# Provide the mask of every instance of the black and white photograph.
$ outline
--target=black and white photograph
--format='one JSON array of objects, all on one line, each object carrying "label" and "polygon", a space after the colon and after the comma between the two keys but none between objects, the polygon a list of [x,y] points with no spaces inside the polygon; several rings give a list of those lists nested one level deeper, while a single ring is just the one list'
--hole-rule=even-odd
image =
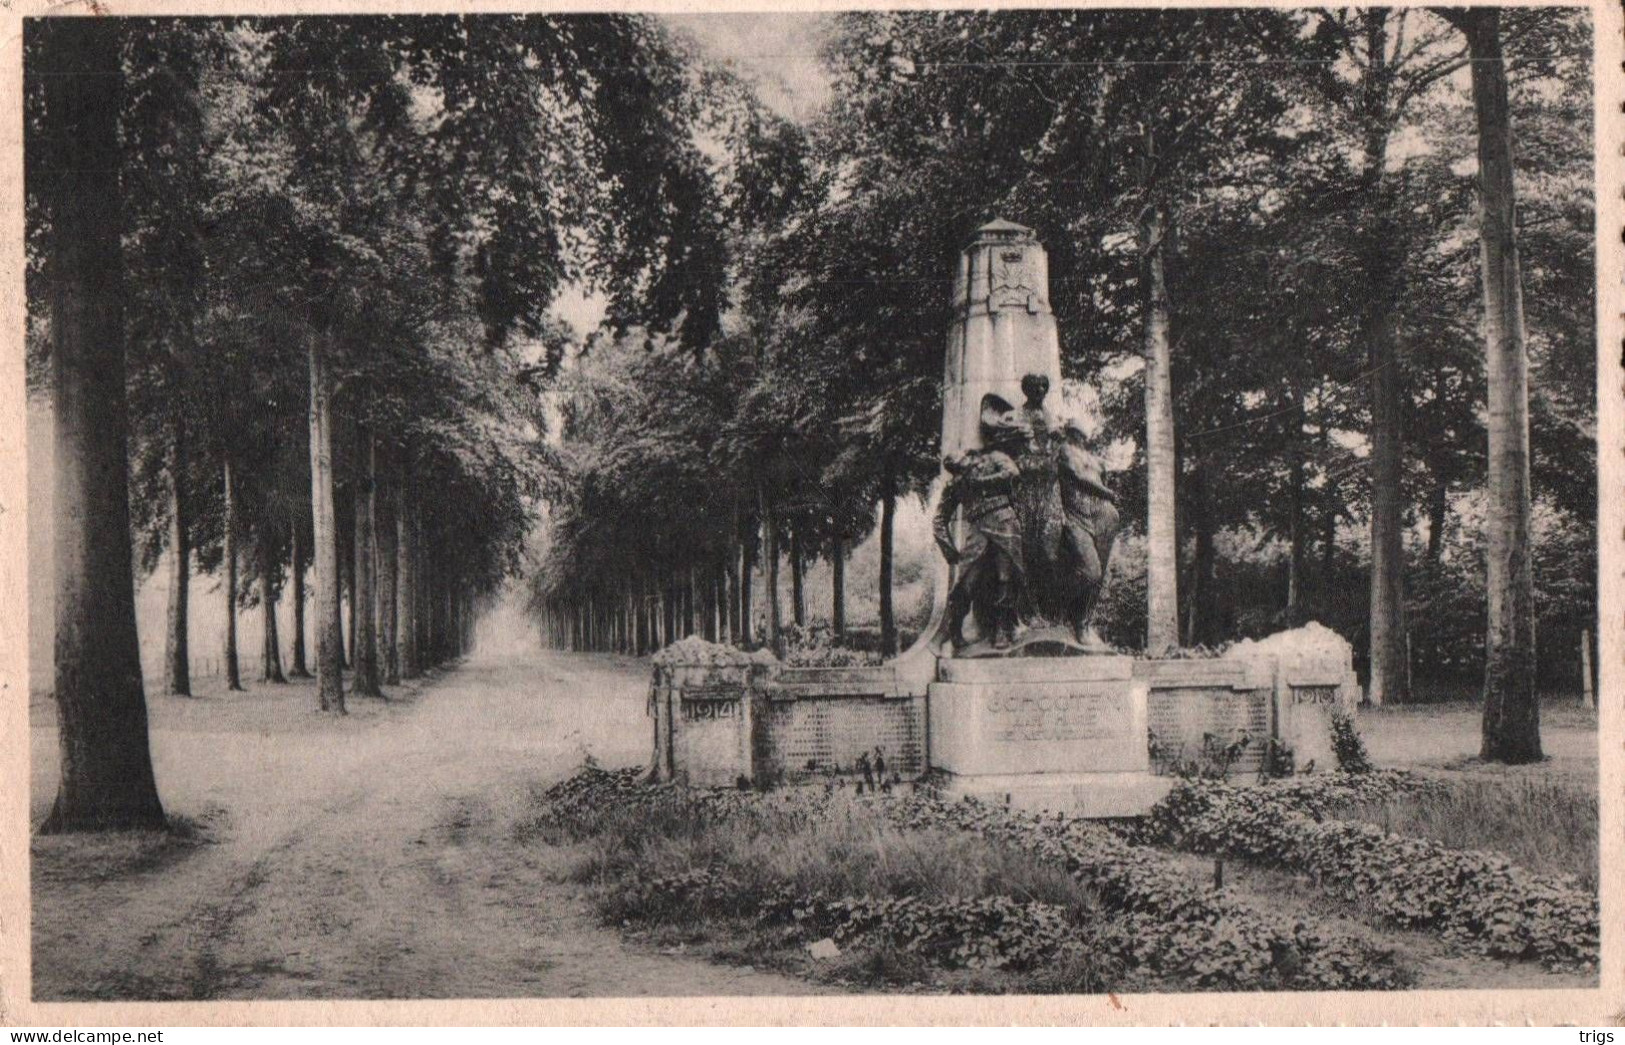
[{"label": "black and white photograph", "polygon": [[1619,11],[1584,6],[568,8],[404,10],[358,2],[342,12],[166,11],[93,2],[11,13],[16,141],[0,539],[13,807],[0,1022],[90,1024],[106,1002],[124,1024],[181,1020],[124,1003],[514,1001],[538,1024],[570,1000],[727,1000],[688,1019],[818,1023],[876,997],[915,1015],[972,996],[971,1022],[1175,1020],[1151,1000],[1193,994],[1199,1023],[1320,997],[1297,1021],[1442,1019],[1450,1009],[1596,1025],[1619,1010],[1621,611],[1619,189],[1598,172],[1618,151]]}]

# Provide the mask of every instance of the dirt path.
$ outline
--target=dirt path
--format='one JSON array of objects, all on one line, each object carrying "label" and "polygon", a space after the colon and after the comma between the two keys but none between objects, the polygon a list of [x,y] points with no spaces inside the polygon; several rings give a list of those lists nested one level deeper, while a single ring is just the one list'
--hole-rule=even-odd
[{"label": "dirt path", "polygon": [[[156,844],[140,838],[36,839],[34,869],[34,992],[36,999],[535,997],[809,993],[817,988],[797,980],[677,956],[639,952],[596,924],[581,889],[561,880],[560,853],[514,835],[533,790],[565,775],[589,753],[606,765],[634,764],[646,758],[645,667],[625,659],[537,653],[462,666],[385,705],[369,701],[342,723],[309,713],[309,686],[260,688],[246,695],[154,702],[153,754],[169,811],[198,822],[198,840]],[[34,730],[36,793],[50,799],[55,733],[47,720]]]}]

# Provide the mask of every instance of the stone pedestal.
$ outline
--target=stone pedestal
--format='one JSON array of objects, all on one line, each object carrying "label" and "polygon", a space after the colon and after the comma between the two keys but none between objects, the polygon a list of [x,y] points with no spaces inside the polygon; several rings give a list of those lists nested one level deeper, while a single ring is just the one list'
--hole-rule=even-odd
[{"label": "stone pedestal", "polygon": [[753,776],[752,738],[755,731],[753,695],[761,689],[763,677],[776,662],[769,656],[753,655],[691,637],[670,645],[654,657],[654,677],[648,712],[653,721],[653,770],[656,780],[681,782],[694,786],[733,786],[742,778],[749,779]]},{"label": "stone pedestal", "polygon": [[1334,715],[1354,716],[1361,694],[1353,668],[1352,645],[1337,633],[1314,621],[1305,625],[1260,639],[1235,643],[1226,658],[1251,665],[1265,664],[1275,675],[1276,736],[1294,753],[1296,768],[1301,772],[1312,764],[1322,773],[1338,765],[1330,737]]},{"label": "stone pedestal", "polygon": [[1045,658],[942,660],[928,696],[931,765],[943,775],[943,786],[949,795],[970,795],[989,802],[1091,817],[1140,816],[1167,792],[1171,781],[1152,775],[1147,739],[1147,685],[1134,679],[1131,657],[1101,655]]}]

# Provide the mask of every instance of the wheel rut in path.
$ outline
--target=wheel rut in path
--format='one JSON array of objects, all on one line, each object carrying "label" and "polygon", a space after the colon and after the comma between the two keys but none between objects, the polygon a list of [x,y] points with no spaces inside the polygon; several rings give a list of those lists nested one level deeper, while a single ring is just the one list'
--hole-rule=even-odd
[{"label": "wheel rut in path", "polygon": [[293,732],[254,731],[233,720],[234,701],[202,728],[172,731],[155,715],[154,746],[164,754],[160,783],[170,810],[187,816],[216,808],[204,829],[210,840],[171,859],[109,875],[86,873],[88,852],[36,851],[53,873],[35,878],[35,997],[40,999],[431,998],[806,994],[819,988],[793,978],[637,950],[597,923],[584,889],[566,879],[561,853],[516,831],[536,789],[567,775],[589,754],[606,766],[635,764],[645,758],[645,667],[622,658],[538,652],[505,660],[462,665],[373,713],[371,725],[333,719]]}]

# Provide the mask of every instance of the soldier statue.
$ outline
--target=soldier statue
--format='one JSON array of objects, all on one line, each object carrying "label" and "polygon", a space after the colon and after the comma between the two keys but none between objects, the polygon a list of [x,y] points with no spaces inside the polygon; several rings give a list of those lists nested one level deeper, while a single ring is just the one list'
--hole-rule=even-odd
[{"label": "soldier statue", "polygon": [[[979,609],[978,618],[994,649],[1007,649],[1012,642],[1021,587],[1024,582],[1021,531],[1012,501],[1013,485],[1020,473],[1010,455],[998,447],[974,449],[943,461],[949,477],[934,519],[934,537],[948,563],[961,566],[947,600],[945,624],[955,651],[965,648],[964,620],[974,607]],[[951,531],[955,511],[962,509],[967,533],[962,547],[955,545]]]},{"label": "soldier statue", "polygon": [[1023,537],[1023,557],[1030,579],[1017,612],[1023,622],[1042,626],[1043,622],[1059,623],[1066,615],[1069,593],[1061,562],[1064,515],[1058,488],[1058,448],[1061,435],[1045,402],[1051,384],[1047,376],[1032,372],[1021,379],[1021,389],[1026,401],[1011,413],[1012,422],[1020,426],[1026,436],[1015,458],[1020,475],[1015,485],[1015,506]]},{"label": "soldier statue", "polygon": [[[1079,647],[1098,648],[1104,645],[1090,626],[1102,589],[1119,523],[1115,494],[1104,483],[1100,462],[1090,450],[1084,433],[1075,423],[1058,424],[1044,404],[1050,383],[1044,375],[1028,374],[1021,383],[1026,402],[1018,409],[994,393],[983,396],[979,432],[983,447],[943,461],[949,477],[934,519],[934,535],[946,560],[960,569],[948,595],[939,640],[950,639],[955,653],[965,650],[964,619],[975,611],[979,632],[997,652],[1011,649],[1018,630],[1044,637],[1052,627],[1066,627]],[[957,512],[964,522],[964,547],[955,546],[952,528]]]},{"label": "soldier statue", "polygon": [[1089,451],[1085,434],[1076,425],[1068,424],[1063,431],[1059,454],[1060,493],[1064,511],[1063,543],[1074,570],[1069,585],[1068,618],[1076,640],[1084,645],[1102,645],[1090,625],[1105,579],[1115,538],[1120,526],[1116,495],[1104,484],[1098,459]]}]

